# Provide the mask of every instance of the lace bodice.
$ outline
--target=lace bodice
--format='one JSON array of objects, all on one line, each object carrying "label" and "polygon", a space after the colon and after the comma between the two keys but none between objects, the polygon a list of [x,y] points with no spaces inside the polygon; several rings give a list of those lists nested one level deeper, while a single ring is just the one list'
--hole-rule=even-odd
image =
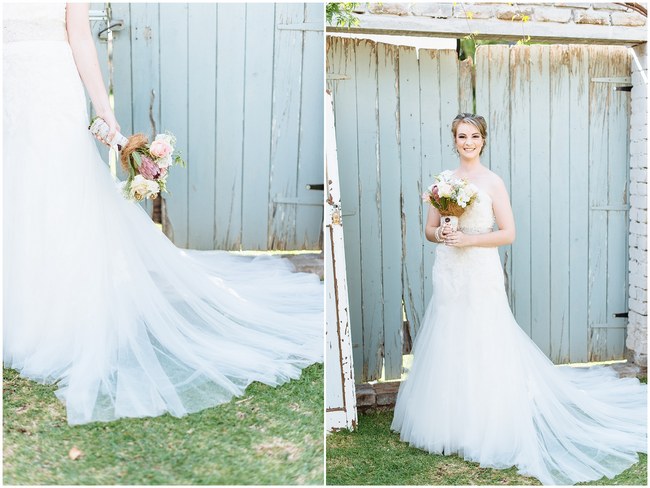
[{"label": "lace bodice", "polygon": [[3,43],[40,40],[47,41],[65,41],[67,37],[65,22],[66,3],[36,3],[26,2],[24,3],[9,3],[3,4]]},{"label": "lace bodice", "polygon": [[475,234],[491,232],[495,222],[495,218],[492,206],[492,198],[484,191],[480,189],[477,198],[466,210],[459,219],[459,228],[463,233],[470,234]]}]

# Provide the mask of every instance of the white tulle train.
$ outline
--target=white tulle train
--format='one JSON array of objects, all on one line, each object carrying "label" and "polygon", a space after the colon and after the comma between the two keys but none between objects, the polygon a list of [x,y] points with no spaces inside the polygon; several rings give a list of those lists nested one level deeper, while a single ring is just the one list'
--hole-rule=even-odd
[{"label": "white tulle train", "polygon": [[4,143],[3,158],[4,363],[29,378],[58,384],[57,394],[65,403],[70,424],[127,417],[155,416],[166,412],[179,416],[221,403],[240,393],[254,380],[274,386],[300,375],[301,368],[321,360],[323,352],[323,288],[316,274],[293,273],[292,266],[282,259],[241,257],[222,252],[181,251],[165,238],[139,206],[122,198],[87,129],[88,121],[84,92],[65,35],[65,4],[45,4],[36,9],[26,3],[4,7],[3,90]]},{"label": "white tulle train", "polygon": [[[554,366],[517,324],[509,307],[497,248],[458,248],[438,246],[433,271],[433,294],[414,345],[412,369],[399,391],[392,429],[400,432],[400,438],[414,446],[436,454],[457,454],[484,467],[505,468],[516,466],[521,474],[533,476],[545,484],[567,484],[615,476],[639,460],[636,452],[647,452],[646,423],[647,387],[634,378],[620,378],[608,367],[576,368]],[[460,226],[464,232],[489,232],[494,222],[490,197],[481,191],[478,201],[461,217]]]}]

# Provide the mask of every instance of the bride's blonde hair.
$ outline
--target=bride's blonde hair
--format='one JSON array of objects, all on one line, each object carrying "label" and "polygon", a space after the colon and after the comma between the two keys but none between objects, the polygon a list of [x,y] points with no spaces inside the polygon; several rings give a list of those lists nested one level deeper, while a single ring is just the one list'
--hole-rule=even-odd
[{"label": "bride's blonde hair", "polygon": [[456,137],[458,126],[462,123],[467,123],[472,125],[478,129],[480,134],[484,141],[484,143],[479,154],[481,156],[487,144],[487,124],[483,116],[467,113],[459,113],[454,119],[451,125],[451,131],[453,136],[454,144]]}]

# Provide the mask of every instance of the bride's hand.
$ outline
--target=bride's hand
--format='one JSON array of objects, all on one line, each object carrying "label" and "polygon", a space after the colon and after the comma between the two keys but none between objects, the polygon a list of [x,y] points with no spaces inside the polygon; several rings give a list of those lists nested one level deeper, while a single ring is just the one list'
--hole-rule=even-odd
[{"label": "bride's hand", "polygon": [[450,225],[445,223],[442,227],[440,231],[440,236],[443,242],[447,243],[446,242],[448,237],[452,235],[453,234],[453,230],[452,230]]},{"label": "bride's hand", "polygon": [[113,112],[111,111],[105,111],[107,112],[97,114],[107,123],[109,129],[109,133],[105,139],[95,135],[98,140],[104,144],[110,147],[112,144],[117,133],[121,130],[119,125]]},{"label": "bride's hand", "polygon": [[445,244],[449,246],[458,247],[466,247],[472,245],[471,240],[471,236],[465,234],[461,231],[452,231],[445,239]]}]

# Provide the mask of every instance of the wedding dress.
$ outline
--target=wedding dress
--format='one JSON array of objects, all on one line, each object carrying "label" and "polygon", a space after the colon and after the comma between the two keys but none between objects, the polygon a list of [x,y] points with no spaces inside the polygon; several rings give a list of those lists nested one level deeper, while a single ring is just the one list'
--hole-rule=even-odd
[{"label": "wedding dress", "polygon": [[169,242],[138,205],[122,198],[87,129],[89,121],[84,91],[65,35],[65,4],[3,4],[4,132],[3,170],[4,364],[37,381],[58,384],[57,396],[65,403],[69,424],[130,417],[156,416],[168,412],[176,417],[221,403],[241,393],[254,380],[274,386],[300,376],[301,369],[323,358],[323,288],[317,275],[295,272],[286,259],[238,257],[225,252],[182,251]]},{"label": "wedding dress", "polygon": [[[579,368],[554,366],[517,324],[511,312],[505,290],[503,273],[497,248],[468,247],[462,248],[438,245],[432,274],[433,294],[414,345],[412,368],[399,391],[391,429],[400,432],[401,439],[418,448],[437,454],[457,454],[484,467],[505,468],[517,466],[520,474],[534,476],[545,484],[568,484],[614,476],[638,461],[637,452],[647,452],[646,435],[647,388],[635,378],[620,378],[608,367]],[[480,190],[479,197],[459,219],[459,229],[467,234],[491,232],[495,222],[490,195]]]}]

